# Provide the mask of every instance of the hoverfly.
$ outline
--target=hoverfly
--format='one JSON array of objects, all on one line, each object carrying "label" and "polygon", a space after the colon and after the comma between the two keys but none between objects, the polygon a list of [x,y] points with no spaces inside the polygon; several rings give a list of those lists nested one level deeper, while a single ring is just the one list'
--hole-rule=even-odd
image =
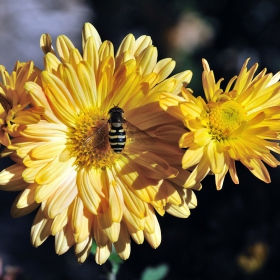
[{"label": "hoverfly", "polygon": [[[85,139],[85,144],[92,141],[93,148],[97,148],[104,142],[106,138],[106,134],[108,134],[108,138],[111,148],[114,152],[118,154],[122,152],[126,144],[127,136],[126,138],[127,132],[136,136],[136,135],[140,137],[143,143],[148,144],[154,143],[155,141],[150,135],[135,126],[127,121],[123,116],[124,114],[124,110],[118,106],[114,105],[108,112],[109,117],[107,121],[103,124],[89,136]],[[124,125],[126,129],[122,126]]]}]

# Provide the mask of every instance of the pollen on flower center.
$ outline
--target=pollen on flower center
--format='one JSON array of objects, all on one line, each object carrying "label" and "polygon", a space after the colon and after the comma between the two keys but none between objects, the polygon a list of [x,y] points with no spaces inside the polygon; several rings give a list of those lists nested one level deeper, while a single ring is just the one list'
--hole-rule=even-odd
[{"label": "pollen on flower center", "polygon": [[105,118],[105,113],[101,111],[97,108],[89,108],[87,111],[81,112],[76,121],[75,127],[70,129],[67,146],[70,151],[71,156],[76,157],[76,164],[78,167],[86,167],[103,168],[111,166],[118,159],[120,155],[114,153],[110,146],[108,135],[108,126],[107,121]]},{"label": "pollen on flower center", "polygon": [[245,119],[246,115],[244,109],[235,101],[231,100],[227,101],[212,103],[208,104],[210,111],[208,116],[209,120],[209,126],[211,135],[218,140],[223,139],[228,137],[237,129],[238,129],[241,124]]}]

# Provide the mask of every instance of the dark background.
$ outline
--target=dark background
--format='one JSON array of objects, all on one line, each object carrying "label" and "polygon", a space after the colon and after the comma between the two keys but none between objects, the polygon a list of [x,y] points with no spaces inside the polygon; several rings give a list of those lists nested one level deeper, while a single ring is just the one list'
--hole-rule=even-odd
[{"label": "dark background", "polygon": [[[236,164],[241,184],[235,186],[227,175],[222,191],[216,191],[213,176],[208,176],[203,182],[203,189],[197,193],[198,207],[191,211],[191,216],[187,219],[179,219],[166,214],[164,218],[158,217],[162,231],[162,244],[155,251],[146,242],[140,246],[132,242],[132,250],[130,258],[122,264],[117,279],[125,280],[138,279],[146,267],[166,264],[169,268],[169,273],[164,279],[172,280],[233,279],[255,280],[260,279],[280,279],[279,254],[280,242],[279,169],[268,168],[273,182],[268,185],[258,180],[240,164]],[[178,62],[174,73],[189,69],[193,71],[194,76],[190,85],[196,95],[203,95],[201,83],[201,58],[206,58],[217,79],[225,77],[224,88],[231,77],[237,74],[247,57],[251,57],[250,66],[257,61],[260,65],[260,70],[266,67],[269,72],[276,73],[280,68],[280,1],[236,0],[211,0],[188,1],[144,0],[135,1],[127,0],[108,0],[104,1],[87,1],[87,15],[84,21],[89,21],[95,25],[103,40],[107,39],[113,42],[116,50],[120,42],[128,33],[132,33],[137,37],[143,34],[150,35],[158,48],[159,58],[172,57]],[[10,218],[9,210],[17,194],[6,192],[0,192],[0,254],[4,266],[20,267],[21,271],[19,279],[70,279],[101,279],[100,275],[106,267],[95,264],[94,257],[90,256],[84,264],[78,266],[72,250],[61,256],[56,255],[54,249],[54,238],[51,237],[38,248],[33,248],[30,242],[30,229],[35,213],[19,219]],[[254,254],[255,259],[260,260],[251,272],[246,271],[237,261],[241,255],[251,256],[247,249],[259,243],[264,253]],[[48,13],[65,12],[60,6],[63,1],[58,1],[48,8]],[[12,50],[6,48],[6,53],[0,53],[0,60],[11,55]],[[2,169],[9,164],[2,159],[0,163]],[[72,39],[71,32],[68,30],[67,36]],[[81,30],[83,24],[74,28]]]}]

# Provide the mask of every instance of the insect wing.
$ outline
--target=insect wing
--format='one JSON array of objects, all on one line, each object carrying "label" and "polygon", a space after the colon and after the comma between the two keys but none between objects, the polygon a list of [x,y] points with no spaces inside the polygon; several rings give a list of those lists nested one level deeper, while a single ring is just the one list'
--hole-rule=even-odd
[{"label": "insect wing", "polygon": [[146,145],[151,145],[155,144],[155,139],[146,132],[140,129],[126,120],[124,124],[125,128],[126,126],[126,131],[128,138],[130,138],[133,142],[142,143]]},{"label": "insect wing", "polygon": [[104,142],[106,137],[108,134],[108,123],[107,121],[99,127],[100,128],[94,130],[92,134],[87,137],[84,143],[84,145],[89,145],[89,144],[94,148],[98,147],[100,145]]}]

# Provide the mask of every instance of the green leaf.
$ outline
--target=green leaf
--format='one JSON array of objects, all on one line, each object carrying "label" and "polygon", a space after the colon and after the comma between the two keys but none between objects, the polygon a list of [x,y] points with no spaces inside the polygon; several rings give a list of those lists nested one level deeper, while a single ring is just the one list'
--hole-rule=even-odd
[{"label": "green leaf", "polygon": [[153,268],[151,267],[147,267],[143,272],[141,276],[140,280],[152,280],[150,279],[156,280],[160,280],[167,276],[169,269],[168,265],[164,264],[162,264],[158,266]]}]

